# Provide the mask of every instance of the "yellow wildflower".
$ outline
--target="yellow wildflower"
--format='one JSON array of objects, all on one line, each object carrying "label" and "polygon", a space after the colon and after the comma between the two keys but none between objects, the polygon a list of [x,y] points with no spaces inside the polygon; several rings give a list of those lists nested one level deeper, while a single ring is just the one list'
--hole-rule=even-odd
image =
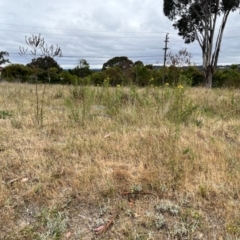
[{"label": "yellow wildflower", "polygon": [[179,89],[183,89],[184,88],[181,84],[176,87]]}]

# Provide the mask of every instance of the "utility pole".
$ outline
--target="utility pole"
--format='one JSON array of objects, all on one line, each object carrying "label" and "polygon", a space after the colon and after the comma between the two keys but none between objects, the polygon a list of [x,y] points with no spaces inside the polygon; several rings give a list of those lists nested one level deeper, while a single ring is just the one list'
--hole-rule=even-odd
[{"label": "utility pole", "polygon": [[166,36],[166,38],[164,42],[165,42],[165,48],[163,48],[164,52],[164,69],[166,65],[166,57],[167,49],[169,49],[167,46],[168,41],[169,43],[169,36],[168,38],[169,33],[167,33]]},{"label": "utility pole", "polygon": [[169,33],[167,33],[166,36],[164,43],[165,41],[165,48],[163,48],[164,52],[164,64],[163,68],[164,68],[162,79],[162,84],[166,83],[165,82],[166,72],[166,60],[167,48],[168,50],[167,44],[169,41],[169,36],[168,38]]}]

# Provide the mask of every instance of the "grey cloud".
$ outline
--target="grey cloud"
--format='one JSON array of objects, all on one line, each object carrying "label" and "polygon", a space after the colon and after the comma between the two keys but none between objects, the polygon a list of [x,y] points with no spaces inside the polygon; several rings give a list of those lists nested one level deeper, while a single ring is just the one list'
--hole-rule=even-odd
[{"label": "grey cloud", "polygon": [[[17,4],[12,1],[5,1],[0,3],[0,7],[5,10],[0,16],[1,30],[2,32],[0,40],[1,51],[8,51],[11,53],[10,58],[11,62],[26,63],[32,59],[27,60],[18,56],[19,46],[25,46],[25,36],[41,33],[47,44],[57,44],[62,48],[64,57],[58,60],[62,67],[69,68],[76,66],[79,59],[84,58],[89,62],[92,68],[99,67],[109,58],[117,56],[127,56],[134,61],[140,60],[147,64],[150,63],[163,62],[163,52],[165,35],[169,31],[169,41],[168,46],[170,51],[176,52],[182,48],[187,48],[192,53],[193,57],[192,61],[197,64],[201,64],[202,60],[200,48],[197,42],[186,45],[182,39],[173,28],[172,23],[163,14],[162,9],[163,1],[143,0],[140,2],[137,0],[123,0],[119,1],[107,0],[103,2],[95,0],[89,0],[81,1],[69,0],[35,1],[21,0],[21,4]],[[239,61],[240,49],[239,43],[240,37],[238,30],[240,27],[240,15],[236,12],[230,14],[223,40],[219,60],[219,64],[224,63],[235,63]]]}]

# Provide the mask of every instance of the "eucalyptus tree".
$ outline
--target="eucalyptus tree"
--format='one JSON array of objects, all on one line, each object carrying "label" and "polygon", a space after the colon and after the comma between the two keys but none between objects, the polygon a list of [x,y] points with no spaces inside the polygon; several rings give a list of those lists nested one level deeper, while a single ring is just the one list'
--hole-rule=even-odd
[{"label": "eucalyptus tree", "polygon": [[9,63],[11,62],[7,59],[5,58],[9,56],[9,53],[5,51],[1,51],[0,54],[0,65],[7,63]]},{"label": "eucalyptus tree", "polygon": [[31,62],[27,64],[27,66],[33,68],[35,67],[40,68],[46,71],[47,71],[51,68],[56,68],[59,73],[62,69],[56,61],[56,60],[51,57],[45,56],[47,57],[41,57],[34,59],[33,58]]},{"label": "eucalyptus tree", "polygon": [[[240,0],[164,0],[163,7],[163,12],[171,21],[175,21],[173,25],[175,29],[178,29],[178,33],[184,40],[188,44],[192,42],[197,41],[200,46],[202,51],[203,65],[204,76],[207,87],[212,87],[212,77],[218,62],[219,54],[224,31],[228,18],[230,13],[235,11],[239,8],[240,4]],[[220,27],[218,29],[218,33],[216,34],[217,28],[217,23],[220,23]],[[216,35],[216,40],[215,40],[215,33]]]},{"label": "eucalyptus tree", "polygon": [[76,66],[72,71],[71,69],[71,73],[72,73],[77,76],[81,78],[87,77],[87,76],[91,75],[90,65],[89,64],[85,59],[80,59],[82,60],[79,60],[78,66]]},{"label": "eucalyptus tree", "polygon": [[123,56],[119,57],[115,57],[111,59],[110,59],[105,63],[103,65],[102,70],[105,70],[110,67],[119,67],[123,70],[127,69],[132,67],[133,63],[130,59],[127,58],[129,57]]}]

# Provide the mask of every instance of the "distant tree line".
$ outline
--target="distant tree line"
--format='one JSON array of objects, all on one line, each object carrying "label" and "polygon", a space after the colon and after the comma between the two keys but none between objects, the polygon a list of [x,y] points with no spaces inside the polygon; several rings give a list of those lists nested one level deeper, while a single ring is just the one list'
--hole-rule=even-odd
[{"label": "distant tree line", "polygon": [[[65,70],[60,67],[56,60],[46,55],[45,57],[34,59],[29,63],[25,65],[19,64],[10,64],[2,69],[2,78],[8,81],[14,81],[34,83],[35,81],[44,82],[49,82],[49,78],[51,84],[90,84],[100,86],[107,80],[110,86],[125,85],[133,84],[140,87],[151,86],[159,86],[165,83],[169,83],[171,85],[183,84],[191,86],[204,86],[204,79],[203,72],[195,66],[180,67],[175,64],[172,64],[166,68],[160,67],[155,67],[152,65],[145,65],[140,61],[133,62],[125,56],[121,57],[115,57],[104,63],[102,69],[98,71],[91,70],[88,62],[84,59],[80,60],[78,65],[72,69]],[[240,70],[238,65],[233,65],[227,68],[216,70],[213,76],[213,87],[240,87]]]},{"label": "distant tree line", "polygon": [[[62,51],[58,44],[55,48],[52,44],[48,47],[40,33],[38,36],[25,37],[26,47],[19,47],[20,55],[25,56],[31,54],[32,60],[28,65],[13,64],[5,67],[1,75],[8,80],[17,79],[23,82],[40,81],[52,83],[73,84],[79,83],[84,84],[102,85],[107,82],[110,86],[134,84],[142,87],[150,85],[160,85],[167,82],[172,85],[183,84],[194,86],[221,87],[223,86],[240,87],[240,77],[238,65],[234,65],[227,69],[216,70],[224,31],[227,21],[229,15],[240,8],[240,0],[213,0],[209,1],[203,0],[163,0],[163,12],[166,17],[173,22],[173,27],[178,30],[178,33],[183,39],[186,44],[197,41],[202,51],[203,65],[202,71],[190,65],[191,54],[184,49],[179,51],[177,54],[169,53],[170,66],[165,68],[156,69],[151,65],[145,65],[140,61],[133,62],[125,56],[115,57],[104,63],[101,71],[97,72],[91,71],[89,65],[86,60],[82,59],[76,67],[67,71],[62,70],[54,58],[62,57]],[[9,57],[7,52],[0,52],[0,65],[9,62],[5,57]],[[216,25],[219,25],[216,41],[214,41],[214,35],[217,31]],[[188,68],[182,68],[187,64]]]},{"label": "distant tree line", "polygon": [[[167,83],[171,85],[176,85],[181,84],[191,86],[205,86],[204,72],[196,67],[191,65],[191,59],[192,55],[185,48],[176,53],[169,52],[167,55],[167,67],[159,67],[157,68],[150,64],[146,65],[140,60],[134,62],[125,56],[120,56],[112,58],[103,64],[102,69],[98,71],[91,70],[89,64],[85,59],[81,59],[77,65],[72,69],[65,70],[60,67],[55,58],[62,57],[62,50],[57,44],[55,47],[52,45],[48,46],[40,34],[29,37],[25,37],[26,47],[20,47],[19,49],[22,56],[30,55],[32,58],[31,62],[25,65],[19,64],[10,64],[3,69],[1,77],[8,81],[28,82],[31,83],[41,82],[53,84],[90,84],[98,86],[106,85],[111,86],[120,86],[135,85],[140,87],[151,86],[159,86]],[[234,65],[229,68],[215,71],[213,78],[213,87],[229,86],[240,87],[240,72],[237,65]],[[6,52],[0,52],[0,64],[11,63],[5,58],[10,55]]]}]

